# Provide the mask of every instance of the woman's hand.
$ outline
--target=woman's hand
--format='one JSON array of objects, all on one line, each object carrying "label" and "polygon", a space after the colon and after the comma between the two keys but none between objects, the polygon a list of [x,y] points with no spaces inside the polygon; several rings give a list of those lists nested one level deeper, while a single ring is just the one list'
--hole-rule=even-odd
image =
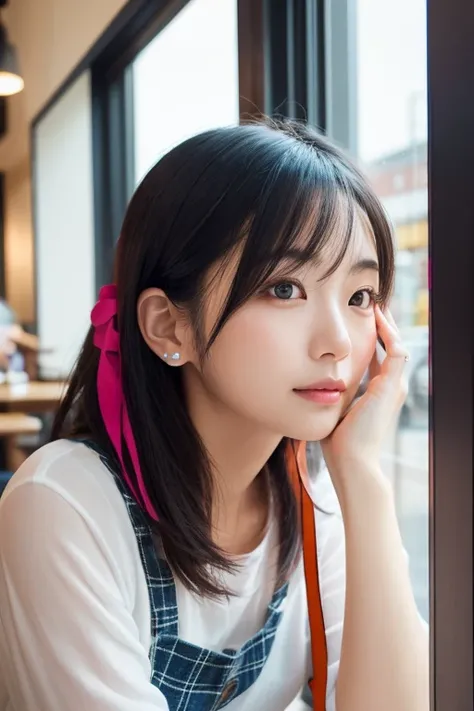
[{"label": "woman's hand", "polygon": [[336,488],[356,470],[361,470],[369,472],[379,471],[381,450],[390,427],[398,415],[407,393],[407,388],[404,373],[408,353],[402,344],[398,329],[389,311],[383,312],[376,304],[375,313],[378,334],[385,345],[386,356],[381,364],[375,351],[369,370],[370,380],[366,391],[362,397],[349,409],[331,435],[321,442],[324,457]]}]

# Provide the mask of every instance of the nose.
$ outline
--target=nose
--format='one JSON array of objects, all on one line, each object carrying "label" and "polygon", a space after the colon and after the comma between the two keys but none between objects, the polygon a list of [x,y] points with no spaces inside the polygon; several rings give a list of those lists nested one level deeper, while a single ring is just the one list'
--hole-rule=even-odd
[{"label": "nose", "polygon": [[319,360],[323,358],[339,361],[343,359],[349,355],[351,351],[351,341],[348,329],[342,314],[335,310],[326,309],[324,314],[319,313],[313,331],[310,347],[310,354],[313,360]]}]

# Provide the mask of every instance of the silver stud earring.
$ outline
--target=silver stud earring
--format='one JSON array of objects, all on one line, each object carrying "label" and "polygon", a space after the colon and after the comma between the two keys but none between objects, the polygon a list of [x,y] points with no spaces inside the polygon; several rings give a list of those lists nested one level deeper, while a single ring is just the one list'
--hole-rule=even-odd
[{"label": "silver stud earring", "polygon": [[164,353],[163,355],[164,359],[167,359],[168,357],[168,353]]},{"label": "silver stud earring", "polygon": [[180,355],[177,351],[176,353],[173,353],[171,357],[174,360],[178,360],[180,359]]}]

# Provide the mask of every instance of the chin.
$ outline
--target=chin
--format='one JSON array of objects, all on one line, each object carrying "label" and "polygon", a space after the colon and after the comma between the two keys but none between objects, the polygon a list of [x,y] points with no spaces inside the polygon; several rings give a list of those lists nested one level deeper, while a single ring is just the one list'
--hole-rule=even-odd
[{"label": "chin", "polygon": [[321,413],[318,415],[307,417],[301,422],[293,421],[291,425],[287,427],[284,436],[297,440],[306,441],[319,441],[323,440],[333,432],[340,420],[341,414],[338,407],[337,411]]}]

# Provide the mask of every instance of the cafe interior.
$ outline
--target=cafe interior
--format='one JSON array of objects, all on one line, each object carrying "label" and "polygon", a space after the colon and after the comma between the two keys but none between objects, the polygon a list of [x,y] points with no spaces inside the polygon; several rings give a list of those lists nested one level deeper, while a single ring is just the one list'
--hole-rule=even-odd
[{"label": "cafe interior", "polygon": [[0,0],[0,495],[22,462],[49,439],[54,416],[90,322],[90,313],[102,285],[111,282],[114,249],[128,200],[147,171],[170,147],[205,129],[247,121],[262,113],[309,120],[350,153],[369,176],[392,221],[398,249],[393,311],[411,355],[408,373],[409,394],[385,453],[384,468],[394,487],[399,522],[419,611],[432,630],[432,711],[473,711],[473,648],[473,399],[474,328],[472,320],[474,252],[473,178],[474,134],[474,11],[466,0],[191,0]]},{"label": "cafe interior", "polygon": [[0,428],[2,467],[0,474],[0,495],[12,474],[21,464],[24,459],[37,448],[47,441],[54,413],[66,386],[66,382],[62,380],[38,380],[38,359],[42,351],[38,337],[25,331],[16,322],[9,326],[1,328],[4,332],[0,357],[3,367],[0,379]]}]

